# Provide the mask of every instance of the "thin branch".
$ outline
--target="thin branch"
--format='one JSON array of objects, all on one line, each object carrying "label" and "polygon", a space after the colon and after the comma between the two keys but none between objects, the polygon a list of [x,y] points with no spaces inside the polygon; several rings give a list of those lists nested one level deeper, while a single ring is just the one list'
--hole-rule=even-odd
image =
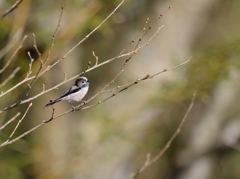
[{"label": "thin branch", "polygon": [[11,79],[15,77],[16,73],[20,70],[20,67],[17,67],[4,81],[0,84],[0,88],[4,86],[4,84],[5,86],[7,82],[11,80]]},{"label": "thin branch", "polygon": [[21,35],[21,30],[17,30],[17,31],[13,36],[13,37],[9,43],[2,49],[1,49],[0,54],[0,58],[1,60],[3,56],[13,47],[14,47],[14,46],[18,41]]},{"label": "thin branch", "polygon": [[140,34],[137,34],[135,38],[132,40],[131,41],[128,45],[127,44],[125,48],[123,48],[123,49],[119,54],[119,55],[123,54],[124,51],[130,46],[134,43],[135,43],[136,39],[146,30],[146,26],[149,20],[149,18],[147,18],[141,32],[138,33]]},{"label": "thin branch", "polygon": [[34,33],[32,33],[33,41],[33,46],[36,51],[38,55],[41,66],[43,63],[43,62],[41,58],[42,55],[41,54],[37,46],[36,39],[36,37]]},{"label": "thin branch", "polygon": [[55,109],[53,105],[51,106],[52,108],[52,114],[50,119],[42,121],[44,122],[42,123],[47,123],[53,120],[54,119]]},{"label": "thin branch", "polygon": [[147,158],[147,159],[144,165],[136,172],[132,174],[130,178],[133,179],[137,178],[145,169],[155,162],[161,158],[161,157],[166,151],[169,148],[173,141],[176,137],[181,131],[181,129],[188,116],[194,105],[194,103],[196,95],[196,91],[195,91],[192,96],[192,99],[190,104],[187,110],[176,130],[172,136],[168,141],[164,147],[153,159]]},{"label": "thin branch", "polygon": [[58,60],[47,68],[44,72],[49,70],[59,63],[59,62],[63,60],[74,50],[87,39],[97,30],[111,17],[124,2],[126,0],[122,0],[117,6],[103,21],[89,33],[81,40],[75,45],[64,55],[63,56],[63,57]]},{"label": "thin branch", "polygon": [[[47,56],[43,62],[42,60],[39,68],[39,69],[37,73],[34,77],[32,82],[31,82],[27,91],[25,94],[25,97],[28,96],[29,93],[32,87],[40,76],[41,76],[40,73],[44,65],[49,59],[50,57],[54,46],[55,38],[60,26],[61,26],[61,23],[63,12],[68,0],[66,0],[64,6],[61,7],[61,9],[60,16],[58,21],[57,26],[53,34],[51,43],[50,48],[48,52]],[[41,56],[39,50],[38,51],[35,39],[35,35],[33,33],[34,41],[34,46],[39,56]]]},{"label": "thin branch", "polygon": [[2,144],[7,143],[8,143],[8,142],[14,134],[16,130],[25,117],[27,113],[32,105],[32,103],[30,103],[26,111],[22,117],[18,122],[16,126],[11,134],[8,139],[9,140],[7,140]]},{"label": "thin branch", "polygon": [[45,90],[45,84],[42,84],[42,92],[46,91]]},{"label": "thin branch", "polygon": [[18,52],[22,47],[23,44],[27,37],[27,35],[25,35],[20,43],[18,47],[11,56],[10,58],[4,66],[0,71],[0,74],[5,71],[5,70],[9,65]]},{"label": "thin branch", "polygon": [[15,116],[10,119],[10,120],[0,127],[0,130],[4,129],[4,128],[16,119],[21,113],[19,111]]},{"label": "thin branch", "polygon": [[96,61],[94,66],[97,66],[98,64],[98,56],[96,56],[94,51],[92,51],[93,56],[95,57],[95,61]]},{"label": "thin branch", "polygon": [[30,133],[34,131],[46,123],[43,122],[38,125],[34,127],[28,131],[19,136],[12,140],[8,141],[5,142],[0,145],[0,147],[2,147],[13,143],[17,141]]},{"label": "thin branch", "polygon": [[1,20],[13,11],[24,1],[22,0],[17,0],[6,12],[2,15],[0,20]]},{"label": "thin branch", "polygon": [[27,79],[32,72],[32,65],[34,61],[34,60],[31,55],[30,52],[27,52],[28,55],[30,59],[29,68],[29,72],[28,72],[26,77]]}]

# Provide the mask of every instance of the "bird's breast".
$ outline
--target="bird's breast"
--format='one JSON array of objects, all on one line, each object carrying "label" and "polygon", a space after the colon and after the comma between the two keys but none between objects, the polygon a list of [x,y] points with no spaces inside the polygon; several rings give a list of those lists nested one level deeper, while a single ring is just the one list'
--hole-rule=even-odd
[{"label": "bird's breast", "polygon": [[69,103],[76,103],[82,100],[87,93],[88,91],[88,87],[85,87],[83,88],[77,92],[74,93],[67,96],[68,99],[67,99]]}]

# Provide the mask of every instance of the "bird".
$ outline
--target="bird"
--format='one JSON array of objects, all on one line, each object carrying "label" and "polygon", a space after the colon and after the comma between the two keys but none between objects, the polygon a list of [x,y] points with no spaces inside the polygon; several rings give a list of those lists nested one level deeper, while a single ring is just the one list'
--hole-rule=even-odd
[{"label": "bird", "polygon": [[[86,77],[82,76],[81,76],[77,78],[74,85],[67,90],[63,95],[58,98],[54,100],[52,100],[47,104],[44,106],[46,107],[50,106],[56,103],[64,100],[69,102],[69,103],[74,110],[74,106],[73,108],[72,104],[75,103],[82,101],[82,100],[87,93],[89,88],[89,81]],[[84,102],[85,104],[85,101]]]}]

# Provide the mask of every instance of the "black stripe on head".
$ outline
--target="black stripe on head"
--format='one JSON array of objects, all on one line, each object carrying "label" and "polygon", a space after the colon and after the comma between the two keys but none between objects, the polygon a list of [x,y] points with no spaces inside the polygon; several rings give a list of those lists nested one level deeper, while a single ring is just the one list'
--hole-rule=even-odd
[{"label": "black stripe on head", "polygon": [[75,81],[75,85],[79,87],[83,86],[84,84],[88,83],[88,79],[86,77],[82,76],[76,79],[78,80]]}]

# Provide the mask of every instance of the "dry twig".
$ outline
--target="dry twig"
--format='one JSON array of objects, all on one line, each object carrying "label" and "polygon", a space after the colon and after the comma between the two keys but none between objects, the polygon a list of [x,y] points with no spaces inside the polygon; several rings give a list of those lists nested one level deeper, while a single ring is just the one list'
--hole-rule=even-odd
[{"label": "dry twig", "polygon": [[8,142],[14,134],[16,130],[25,117],[27,113],[32,105],[32,103],[30,103],[27,109],[22,117],[18,122],[16,126],[13,131],[9,137],[3,144],[8,143]]},{"label": "dry twig", "polygon": [[0,130],[4,129],[4,128],[16,119],[21,113],[19,111],[15,116],[10,119],[10,120],[0,127]]},{"label": "dry twig", "polygon": [[4,66],[0,71],[0,74],[4,72],[11,62],[18,52],[22,47],[23,44],[27,37],[27,35],[25,35],[17,48],[11,56],[10,58]]},{"label": "dry twig", "polygon": [[164,147],[155,157],[151,159],[149,154],[148,153],[146,161],[143,166],[134,173],[132,174],[130,178],[133,179],[137,178],[145,169],[155,162],[161,158],[161,157],[170,146],[173,141],[176,137],[181,131],[181,129],[188,116],[190,112],[193,107],[195,99],[196,93],[197,92],[194,92],[192,98],[191,102],[187,110],[176,130],[172,136],[168,141]]},{"label": "dry twig", "polygon": [[17,0],[6,12],[2,15],[0,20],[1,20],[13,11],[24,1],[22,0]]},{"label": "dry twig", "polygon": [[0,85],[0,89],[2,87],[9,81],[13,78],[14,78],[16,74],[20,69],[20,67],[18,67],[4,80]]}]

